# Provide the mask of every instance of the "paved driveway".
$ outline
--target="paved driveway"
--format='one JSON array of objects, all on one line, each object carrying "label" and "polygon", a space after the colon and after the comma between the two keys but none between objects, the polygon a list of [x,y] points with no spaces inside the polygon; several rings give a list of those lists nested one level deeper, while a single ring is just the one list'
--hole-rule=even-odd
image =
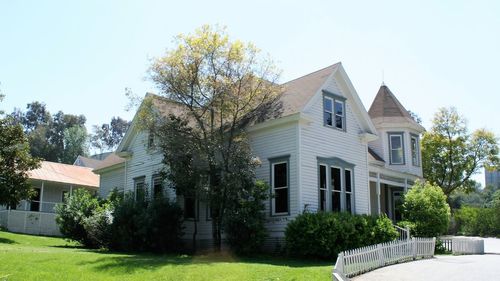
[{"label": "paved driveway", "polygon": [[449,256],[437,256],[432,259],[415,261],[381,268],[354,278],[351,280],[356,281],[415,281],[419,280],[434,281],[442,280],[457,281],[473,280],[490,281],[500,281],[500,239],[485,238],[485,255]]}]

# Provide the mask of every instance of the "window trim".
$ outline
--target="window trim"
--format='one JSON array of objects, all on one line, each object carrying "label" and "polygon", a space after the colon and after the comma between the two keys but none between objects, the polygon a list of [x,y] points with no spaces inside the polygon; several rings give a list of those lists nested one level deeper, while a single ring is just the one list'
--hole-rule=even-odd
[{"label": "window trim", "polygon": [[[350,200],[351,202],[351,213],[353,213],[354,209],[354,172],[352,169],[348,168],[344,168],[343,173],[344,179],[345,195],[346,193],[345,200],[346,204],[345,205],[345,209],[347,212],[347,194],[350,194],[351,196]],[[350,173],[351,191],[348,192],[347,189],[347,179],[346,172],[349,171]]]},{"label": "window trim", "polygon": [[[390,165],[406,165],[406,157],[404,139],[404,132],[388,132],[388,136],[389,154],[389,161]],[[392,149],[392,138],[393,136],[397,136],[400,137],[401,142],[402,158],[402,162],[400,163],[394,163],[392,157],[392,151],[395,149]]]},{"label": "window trim", "polygon": [[[420,167],[421,166],[420,147],[420,139],[418,135],[410,133],[410,152],[412,161],[412,165],[416,167]],[[415,139],[416,143],[416,159],[413,158],[413,149],[412,140]],[[414,161],[415,160],[417,161]]]},{"label": "window trim", "polygon": [[155,192],[155,181],[158,180],[160,181],[161,190],[160,192],[164,197],[164,181],[161,176],[160,174],[153,174],[151,178],[151,197],[152,199],[156,199],[157,198]]},{"label": "window trim", "polygon": [[[290,215],[290,159],[290,155],[285,155],[279,157],[269,158],[270,168],[270,178],[269,176],[270,182],[270,216],[274,217],[275,216],[286,216]],[[274,166],[278,164],[282,164],[284,163],[286,164],[287,178],[287,212],[283,212],[277,213],[275,211],[275,200],[274,196],[275,192],[274,183]],[[283,189],[285,188],[280,188]]]},{"label": "window trim", "polygon": [[[348,170],[351,172],[351,214],[356,214],[356,207],[355,200],[356,196],[355,173],[355,165],[337,157],[317,157],[318,166],[318,192],[320,187],[319,176],[320,171],[319,168],[321,166],[327,166],[326,172],[327,186],[326,211],[332,212],[332,194],[331,173],[331,169],[334,168],[340,169],[341,183],[341,205],[340,212],[346,212],[346,190],[345,171]],[[319,204],[317,210],[320,210],[320,206]],[[321,200],[318,196],[318,202]]]},{"label": "window trim", "polygon": [[[138,177],[133,178],[134,196],[134,200],[137,201],[137,184],[142,182],[143,186],[144,193],[146,190],[146,179],[145,181],[146,176],[140,176]],[[146,199],[146,194],[144,194],[144,199]]]},{"label": "window trim", "polygon": [[[330,128],[337,129],[335,130],[346,132],[347,123],[346,120],[346,115],[347,117],[346,110],[346,98],[340,95],[331,92],[326,90],[322,90],[323,94],[323,106],[322,110],[323,122],[323,126]],[[338,103],[342,104],[342,128],[338,128],[336,125],[336,116],[338,116],[335,110],[335,104]],[[325,99],[328,99],[332,101],[332,112],[329,112],[325,110]],[[330,125],[326,124],[324,114],[325,116],[325,112],[331,113],[332,115],[332,125]]]},{"label": "window trim", "polygon": [[[324,164],[319,164],[318,167],[318,210],[321,211],[325,212],[329,210],[328,201],[328,175],[328,166]],[[321,188],[321,167],[325,167],[325,189]],[[325,191],[325,204],[324,209],[321,209],[321,203],[322,205],[321,198],[321,191]]]},{"label": "window trim", "polygon": [[[330,182],[330,192],[329,194],[332,199],[334,193],[339,193],[340,195],[340,209],[339,207],[340,212],[345,211],[345,203],[344,205],[345,197],[344,199],[345,193],[345,182],[343,174],[344,169],[342,167],[334,165],[332,165],[328,168],[330,168],[330,178],[329,176]],[[331,181],[332,181],[332,175],[331,173],[332,169],[338,169],[340,173],[340,190],[335,190]],[[330,212],[337,212],[333,210],[333,203],[331,200],[330,205]]]},{"label": "window trim", "polygon": [[[183,217],[185,221],[199,221],[199,200],[197,200],[193,197],[189,196],[183,196],[182,201],[183,199],[183,209],[182,207],[183,213]],[[186,203],[185,199],[187,198],[190,198],[194,200],[194,217],[191,217],[187,218],[184,216],[185,212]]]}]

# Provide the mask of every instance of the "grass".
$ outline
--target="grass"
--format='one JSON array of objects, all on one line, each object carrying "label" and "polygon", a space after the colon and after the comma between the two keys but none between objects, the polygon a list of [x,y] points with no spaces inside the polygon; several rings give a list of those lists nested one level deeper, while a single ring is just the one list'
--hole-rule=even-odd
[{"label": "grass", "polygon": [[332,262],[325,262],[298,260],[279,257],[271,257],[247,258],[224,254],[196,255],[197,256],[179,255],[127,254],[84,249],[77,244],[59,238],[24,235],[0,231],[0,281],[29,280],[123,280],[236,280],[240,281],[251,280],[331,280]]}]

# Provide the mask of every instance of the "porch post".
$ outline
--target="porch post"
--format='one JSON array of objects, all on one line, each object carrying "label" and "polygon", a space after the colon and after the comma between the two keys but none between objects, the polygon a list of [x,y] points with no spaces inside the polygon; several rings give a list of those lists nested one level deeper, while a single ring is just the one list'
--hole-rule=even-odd
[{"label": "porch post", "polygon": [[72,196],[72,193],[73,187],[74,186],[70,185],[70,191],[69,195]]},{"label": "porch post", "polygon": [[408,189],[408,180],[409,179],[405,178],[404,193],[407,193]]},{"label": "porch post", "polygon": [[43,209],[43,203],[44,187],[44,181],[42,181],[41,189],[39,207],[39,211],[42,211]]},{"label": "porch post", "polygon": [[380,195],[381,197],[380,182],[380,173],[377,173],[376,191],[377,195],[377,201],[378,215],[382,214],[381,213],[381,200]]}]

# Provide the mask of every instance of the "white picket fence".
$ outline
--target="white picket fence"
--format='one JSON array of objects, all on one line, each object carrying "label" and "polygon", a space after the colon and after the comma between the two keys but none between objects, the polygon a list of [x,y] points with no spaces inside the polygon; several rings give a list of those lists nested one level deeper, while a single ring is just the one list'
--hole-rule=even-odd
[{"label": "white picket fence", "polygon": [[484,240],[482,239],[468,238],[453,238],[452,241],[452,253],[457,255],[468,254],[484,254]]},{"label": "white picket fence", "polygon": [[333,280],[343,281],[350,277],[358,275],[387,265],[413,260],[420,258],[430,258],[434,256],[436,238],[412,238],[408,240],[399,240],[345,251],[339,254],[333,272]]}]

